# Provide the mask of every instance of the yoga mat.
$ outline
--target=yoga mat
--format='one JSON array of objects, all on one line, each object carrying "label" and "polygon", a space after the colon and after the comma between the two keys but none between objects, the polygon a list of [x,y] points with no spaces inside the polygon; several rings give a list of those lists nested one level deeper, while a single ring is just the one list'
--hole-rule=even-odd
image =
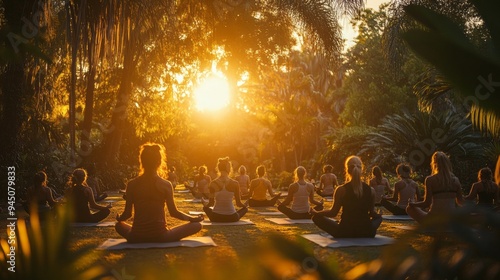
[{"label": "yoga mat", "polygon": [[202,237],[188,237],[176,242],[154,243],[129,243],[124,239],[108,239],[97,248],[99,250],[110,250],[133,249],[163,248],[182,247],[190,247],[213,246],[217,246],[214,242],[211,237],[207,236]]},{"label": "yoga mat", "polygon": [[71,226],[76,227],[109,227],[113,226],[114,227],[116,222],[102,222],[98,223],[72,223]]},{"label": "yoga mat", "polygon": [[193,199],[189,199],[183,200],[185,202],[200,203],[201,203],[201,199],[195,199],[197,198]]},{"label": "yoga mat", "polygon": [[247,219],[243,219],[236,222],[222,223],[224,222],[212,222],[208,220],[205,220],[200,223],[204,226],[215,226],[219,225],[230,226],[249,225],[251,225],[255,224],[251,221]]},{"label": "yoga mat", "polygon": [[415,230],[418,228],[415,226],[405,225],[401,225],[399,226],[393,226],[393,228],[396,228],[404,230]]},{"label": "yoga mat", "polygon": [[380,246],[392,244],[395,240],[392,238],[380,235],[377,235],[373,238],[334,238],[328,235],[328,237],[324,236],[320,234],[306,234],[301,236],[322,247],[336,248],[345,247],[362,246],[360,247],[369,246]]},{"label": "yoga mat", "polygon": [[382,218],[385,220],[406,220],[411,221],[413,220],[410,216],[406,215],[382,215]]},{"label": "yoga mat", "polygon": [[281,212],[275,211],[272,211],[268,212],[257,212],[257,214],[261,215],[272,216],[285,215]]},{"label": "yoga mat", "polygon": [[189,190],[176,190],[173,192],[178,193],[188,193],[191,191]]},{"label": "yoga mat", "polygon": [[299,224],[313,224],[313,221],[310,219],[298,219],[280,218],[266,218],[266,220],[268,220],[276,224],[282,225]]}]

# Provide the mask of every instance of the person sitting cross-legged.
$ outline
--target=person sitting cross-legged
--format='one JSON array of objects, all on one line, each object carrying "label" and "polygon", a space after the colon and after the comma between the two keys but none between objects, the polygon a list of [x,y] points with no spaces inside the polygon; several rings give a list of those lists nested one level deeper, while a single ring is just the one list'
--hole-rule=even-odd
[{"label": "person sitting cross-legged", "polygon": [[[280,193],[275,194],[272,188],[271,182],[265,177],[266,173],[266,169],[264,165],[261,165],[257,167],[256,171],[258,178],[253,179],[250,183],[249,197],[248,204],[251,207],[261,207],[274,206],[282,194]],[[272,198],[267,200],[267,192]]]},{"label": "person sitting cross-legged", "polygon": [[[239,183],[235,180],[228,177],[232,170],[232,166],[228,157],[218,159],[217,168],[219,176],[210,183],[209,188],[210,195],[208,203],[205,204],[204,198],[201,199],[204,204],[203,209],[211,222],[236,222],[247,213],[248,209],[241,201],[240,194],[240,188]],[[236,210],[233,203],[233,199],[235,200],[236,204],[240,209]]]},{"label": "person sitting cross-legged", "polygon": [[[314,186],[312,183],[306,182],[304,178],[306,174],[306,168],[300,166],[295,169],[294,173],[295,177],[295,182],[290,185],[288,190],[288,194],[284,201],[278,206],[278,210],[284,214],[291,219],[308,219],[312,216],[309,211],[310,207],[310,203],[316,206],[314,209],[319,211],[323,209],[323,202],[316,201],[314,198]],[[291,208],[287,207],[291,202]]]},{"label": "person sitting cross-legged", "polygon": [[[399,164],[396,169],[397,174],[400,179],[394,186],[394,192],[392,196],[383,196],[381,200],[381,205],[394,215],[407,215],[406,210],[409,201],[421,201],[421,196],[418,188],[418,184],[410,178],[411,169],[408,165],[404,164]],[[396,201],[396,204],[391,203]]]},{"label": "person sitting cross-legged", "polygon": [[[346,179],[346,183],[336,188],[334,195],[334,200],[332,208],[328,210],[317,211],[312,208],[310,210],[313,215],[312,220],[318,227],[336,238],[357,238],[374,237],[382,221],[382,216],[376,212],[374,207],[375,193],[374,189],[362,182],[361,177],[363,166],[361,159],[356,156],[350,156],[345,160]],[[340,222],[329,219],[326,217],[334,217],[338,214],[341,209],[342,211]]]},{"label": "person sitting cross-legged", "polygon": [[[116,231],[130,243],[140,243],[173,242],[194,234],[203,229],[200,222],[204,219],[202,215],[194,216],[189,215],[182,212],[177,209],[174,199],[174,190],[172,184],[166,179],[166,157],[163,145],[152,143],[147,143],[141,146],[140,153],[140,169],[139,176],[128,182],[126,190],[127,198],[125,208],[122,214],[116,216],[117,222],[115,226]],[[165,203],[171,217],[188,222],[181,225],[170,228],[167,227],[165,215]],[[133,225],[124,222],[125,221],[132,217],[133,210]]]}]

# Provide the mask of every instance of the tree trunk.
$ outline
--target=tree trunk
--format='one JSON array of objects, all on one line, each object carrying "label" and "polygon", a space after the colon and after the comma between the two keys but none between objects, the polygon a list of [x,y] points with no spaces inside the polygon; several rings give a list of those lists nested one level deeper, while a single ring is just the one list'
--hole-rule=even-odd
[{"label": "tree trunk", "polygon": [[21,132],[22,124],[25,118],[24,101],[23,95],[29,90],[26,82],[24,70],[24,63],[17,61],[8,64],[4,72],[0,78],[1,84],[2,110],[0,142],[2,162],[1,165],[15,165],[20,142],[18,140]]},{"label": "tree trunk", "polygon": [[32,90],[28,85],[28,81],[25,71],[25,65],[28,55],[25,46],[28,42],[26,37],[35,37],[39,31],[29,24],[34,7],[41,8],[35,5],[35,1],[29,0],[19,1],[3,1],[3,17],[4,21],[1,27],[2,31],[10,31],[6,36],[2,36],[3,44],[2,48],[6,48],[7,55],[12,51],[11,60],[5,66],[4,72],[0,74],[0,86],[2,106],[0,120],[0,166],[15,165],[17,160],[20,149],[20,138],[22,131],[23,122],[27,119],[26,102],[29,96],[32,96]]},{"label": "tree trunk", "polygon": [[129,45],[127,45],[124,51],[124,63],[123,72],[120,85],[117,96],[117,101],[112,116],[110,124],[105,132],[106,134],[103,148],[102,159],[105,163],[110,164],[114,163],[118,158],[124,127],[126,120],[128,104],[130,100],[130,96],[135,69],[134,68],[135,63],[134,60],[134,49]]},{"label": "tree trunk", "polygon": [[84,117],[82,125],[80,149],[80,155],[84,156],[89,155],[92,151],[92,145],[90,137],[91,133],[93,114],[94,101],[95,83],[96,68],[94,56],[94,48],[95,40],[91,38],[89,45],[88,56],[89,70],[87,74],[87,83],[85,99],[85,104]]}]

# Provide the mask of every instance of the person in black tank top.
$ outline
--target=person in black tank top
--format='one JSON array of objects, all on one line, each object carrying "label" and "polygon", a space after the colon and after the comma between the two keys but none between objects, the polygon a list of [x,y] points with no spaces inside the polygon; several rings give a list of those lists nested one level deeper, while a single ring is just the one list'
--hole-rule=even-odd
[{"label": "person in black tank top", "polygon": [[486,167],[481,169],[478,173],[478,182],[474,183],[471,188],[469,194],[464,199],[471,201],[476,201],[477,206],[489,208],[499,207],[500,203],[500,190],[497,184],[492,180],[493,178],[491,169]]},{"label": "person in black tank top", "polygon": [[[361,180],[362,168],[362,162],[360,158],[355,156],[350,156],[345,160],[346,179],[346,183],[335,190],[334,197],[334,201],[332,209],[318,212],[312,208],[310,211],[313,215],[312,220],[319,228],[327,232],[335,238],[353,238],[374,237],[382,221],[381,215],[375,212],[374,204],[375,196],[375,191]],[[340,223],[326,217],[335,217],[342,208],[342,213]]]},{"label": "person in black tank top", "polygon": [[[122,214],[116,216],[117,222],[115,226],[116,231],[130,243],[173,242],[194,234],[200,231],[202,227],[200,223],[203,219],[203,215],[193,216],[184,213],[178,210],[175,204],[173,194],[174,192],[172,184],[161,177],[166,175],[166,157],[163,145],[152,143],[146,143],[140,147],[140,169],[139,176],[131,180],[127,185],[126,192],[127,198],[125,208]],[[167,228],[164,208],[166,203],[170,216],[178,219],[190,222],[171,228]],[[134,220],[132,225],[124,222],[132,217],[132,209],[134,212]]]},{"label": "person in black tank top", "polygon": [[[110,213],[111,206],[105,207],[100,205],[95,202],[94,196],[91,188],[86,184],[87,174],[85,169],[78,168],[74,170],[71,179],[71,183],[72,187],[68,191],[68,197],[72,205],[73,205],[75,222],[84,223],[96,223],[101,221],[107,217]],[[97,212],[93,213],[90,210],[90,208],[97,210]]]},{"label": "person in black tank top", "polygon": [[[423,201],[415,202],[409,202],[406,208],[407,214],[417,222],[421,223],[433,216],[449,216],[450,213],[453,212],[457,205],[460,206],[463,204],[464,200],[460,183],[457,177],[453,174],[452,170],[451,161],[445,153],[437,150],[432,156],[430,165],[432,171],[432,175],[426,177],[424,184],[425,191]],[[436,220],[433,217],[429,220]],[[424,209],[430,209],[427,211]]]}]

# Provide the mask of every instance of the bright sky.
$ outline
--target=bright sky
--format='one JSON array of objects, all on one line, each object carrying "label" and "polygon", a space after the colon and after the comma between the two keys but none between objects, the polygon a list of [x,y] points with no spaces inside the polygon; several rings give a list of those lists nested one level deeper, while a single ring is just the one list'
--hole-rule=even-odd
[{"label": "bright sky", "polygon": [[[354,45],[354,39],[356,35],[356,33],[352,28],[349,18],[346,18],[341,21],[341,24],[343,28],[343,36],[345,40],[346,38],[346,44],[345,49],[349,48],[350,46]],[[371,8],[377,10],[380,5],[381,4],[385,2],[390,2],[387,0],[367,0],[366,3],[365,8]]]}]

